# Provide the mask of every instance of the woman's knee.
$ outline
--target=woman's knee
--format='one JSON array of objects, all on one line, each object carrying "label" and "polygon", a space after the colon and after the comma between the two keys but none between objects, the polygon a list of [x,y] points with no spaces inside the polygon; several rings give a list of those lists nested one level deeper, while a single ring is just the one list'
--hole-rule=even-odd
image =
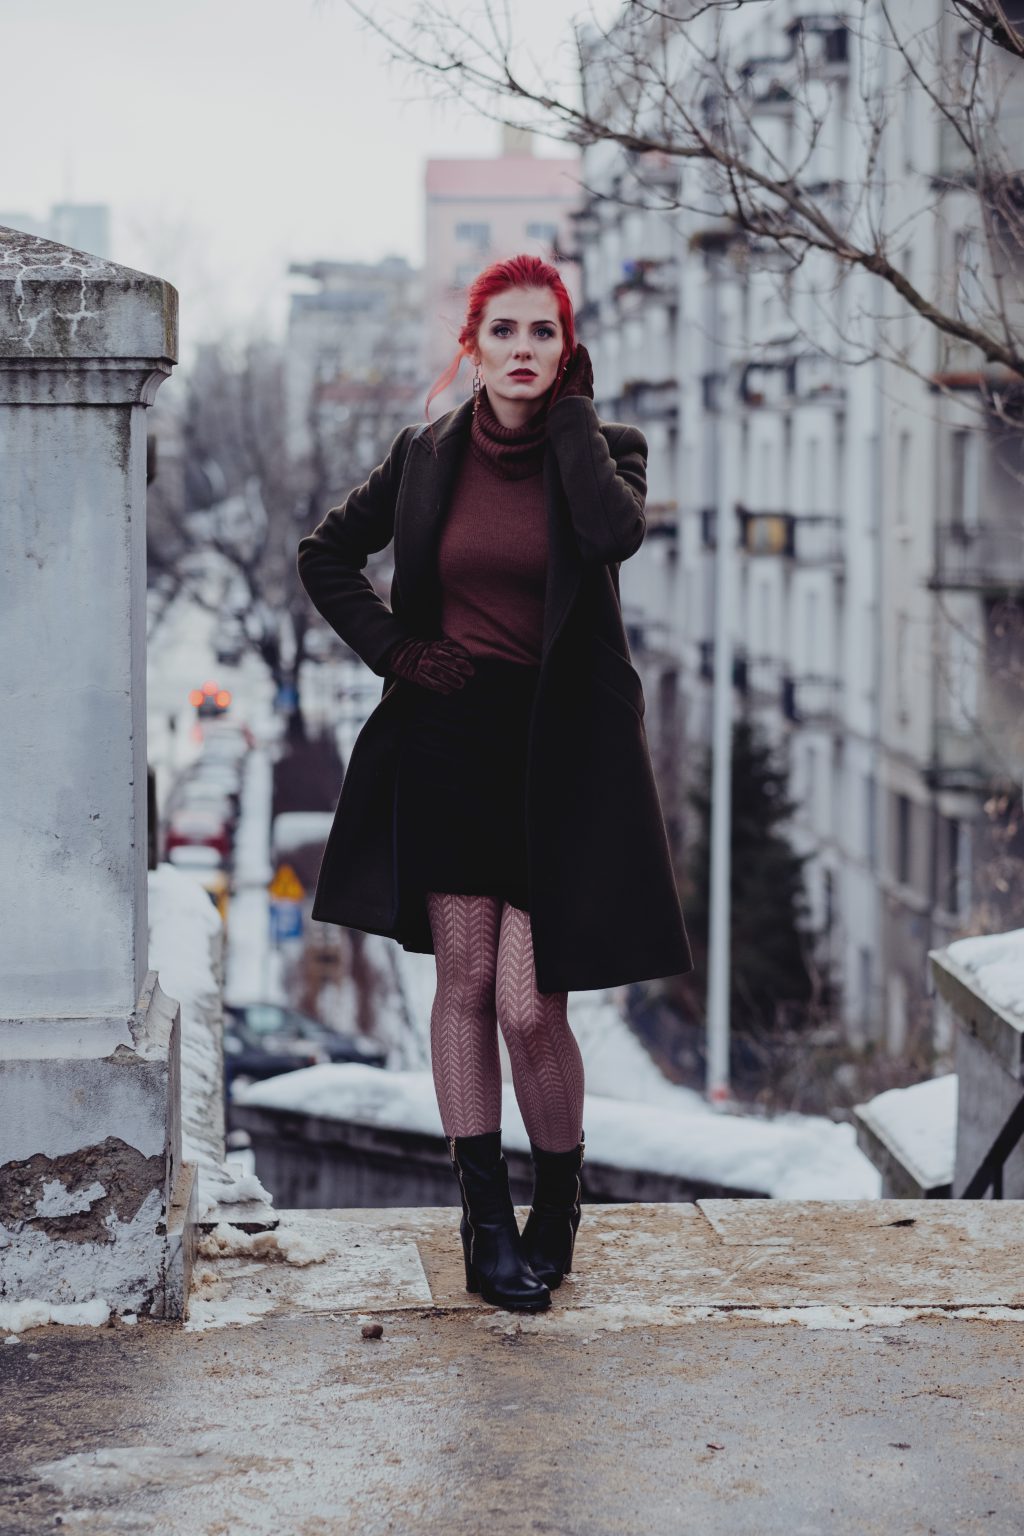
[{"label": "woman's knee", "polygon": [[440,990],[461,1008],[493,1008],[498,945],[498,913],[493,898],[460,895],[456,893],[428,893],[428,904],[435,946],[435,956]]}]

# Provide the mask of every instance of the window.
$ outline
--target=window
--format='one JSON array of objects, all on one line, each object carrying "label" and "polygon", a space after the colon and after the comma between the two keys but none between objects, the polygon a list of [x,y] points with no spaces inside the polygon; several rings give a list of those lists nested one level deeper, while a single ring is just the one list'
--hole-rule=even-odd
[{"label": "window", "polygon": [[541,242],[548,246],[554,246],[557,238],[557,227],[554,223],[546,222],[529,222],[526,227],[526,238]]},{"label": "window", "polygon": [[909,718],[909,640],[910,618],[904,611],[897,615],[896,624],[896,707],[900,722],[905,724]]},{"label": "window", "polygon": [[968,323],[977,323],[980,316],[984,316],[986,312],[986,298],[982,275],[982,251],[977,233],[972,229],[958,231],[954,240],[954,262],[956,286],[956,310],[958,318]]},{"label": "window", "polygon": [[[906,301],[902,301],[903,305],[900,315],[900,329],[901,343],[904,349],[908,348],[912,340],[914,323],[919,319],[917,312]],[[912,246],[908,244],[904,249],[902,262],[903,274],[908,284],[913,287],[915,283],[915,265],[914,252]]]},{"label": "window", "polygon": [[965,430],[955,430],[951,436],[951,522],[965,530],[977,528],[979,517],[979,443],[976,432]]},{"label": "window", "polygon": [[479,263],[470,263],[460,263],[456,268],[454,286],[458,289],[468,288],[480,270]]},{"label": "window", "polygon": [[869,773],[864,778],[865,801],[864,806],[864,852],[869,868],[875,869],[877,860],[877,787],[874,775]]},{"label": "window", "polygon": [[804,511],[811,512],[819,510],[822,504],[820,493],[820,442],[818,438],[812,437],[807,440],[805,448],[805,462]]},{"label": "window", "polygon": [[911,825],[912,807],[908,796],[899,793],[895,795],[896,823],[895,873],[897,881],[903,885],[911,885]]},{"label": "window", "polygon": [[970,908],[971,887],[969,825],[957,818],[945,818],[946,846],[946,867],[947,879],[943,905],[947,911],[955,915],[964,916]]},{"label": "window", "polygon": [[826,869],[823,874],[823,904],[824,930],[826,935],[831,935],[835,924],[835,879],[832,870]]},{"label": "window", "polygon": [[455,228],[455,239],[462,241],[469,242],[482,247],[488,247],[490,240],[490,224],[483,222],[458,222]]},{"label": "window", "polygon": [[897,503],[895,511],[896,524],[906,526],[908,522],[908,506],[912,442],[911,432],[904,430],[899,433],[897,453]]},{"label": "window", "polygon": [[873,976],[873,957],[871,949],[861,945],[858,950],[859,968],[860,1013],[862,1025],[868,1028],[872,1022],[874,981]]}]

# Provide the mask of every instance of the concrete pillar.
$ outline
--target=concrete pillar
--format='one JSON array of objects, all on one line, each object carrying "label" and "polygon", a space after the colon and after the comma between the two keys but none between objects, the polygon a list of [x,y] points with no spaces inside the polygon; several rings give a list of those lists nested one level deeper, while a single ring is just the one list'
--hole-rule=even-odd
[{"label": "concrete pillar", "polygon": [[163,281],[22,233],[0,228],[0,655],[3,659],[4,721],[0,743],[0,1298],[68,1302],[103,1297],[113,1306],[164,1313],[178,1304],[167,1230],[173,1197],[181,1194],[178,1007],[163,996],[147,965],[145,411],[177,357],[177,294]]}]

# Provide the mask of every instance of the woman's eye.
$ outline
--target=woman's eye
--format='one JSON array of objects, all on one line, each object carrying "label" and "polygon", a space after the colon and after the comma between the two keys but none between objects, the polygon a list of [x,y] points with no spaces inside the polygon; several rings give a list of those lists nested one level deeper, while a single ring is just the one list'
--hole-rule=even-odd
[{"label": "woman's eye", "polygon": [[536,333],[539,339],[551,339],[555,334],[552,328],[539,329]]},{"label": "woman's eye", "polygon": [[492,332],[496,337],[509,332],[510,328],[508,326],[498,325],[493,328]]}]

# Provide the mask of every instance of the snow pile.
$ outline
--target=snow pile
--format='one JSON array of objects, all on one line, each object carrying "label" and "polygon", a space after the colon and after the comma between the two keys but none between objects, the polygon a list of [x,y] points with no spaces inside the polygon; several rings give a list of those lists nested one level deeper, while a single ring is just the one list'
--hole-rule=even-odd
[{"label": "snow pile", "polygon": [[221,986],[224,931],[220,916],[204,891],[175,867],[165,862],[149,874],[150,966],[158,972],[162,991],[181,1004],[182,1138],[184,1160],[198,1164],[200,1180],[199,1214],[201,1218],[219,1203],[259,1200],[272,1204],[272,1198],[254,1174],[239,1175],[224,1159],[224,1125]]},{"label": "snow pile", "polygon": [[[273,1204],[273,1197],[264,1187],[255,1173],[250,1171],[239,1174],[233,1183],[218,1184],[216,1191],[217,1201],[222,1204],[232,1204],[253,1201],[259,1201],[269,1204]],[[232,1166],[230,1158],[224,1166],[226,1170],[230,1170]],[[207,1206],[207,1211],[212,1208],[212,1203]]]},{"label": "snow pile", "polygon": [[199,1240],[198,1253],[207,1259],[241,1255],[280,1261],[297,1266],[303,1266],[324,1261],[335,1251],[329,1242],[316,1243],[307,1235],[293,1232],[282,1226],[275,1230],[250,1234],[222,1222]]},{"label": "snow pile", "polygon": [[[857,1146],[854,1126],[791,1113],[770,1120],[714,1111],[697,1093],[667,1086],[658,1103],[624,1101],[587,1092],[584,1122],[588,1157],[595,1162],[642,1171],[655,1171],[787,1199],[878,1198],[881,1177]],[[381,1070],[354,1064],[325,1064],[302,1069],[237,1090],[236,1102],[347,1121],[443,1135],[431,1073]],[[513,1095],[506,1084],[502,1122],[505,1145],[528,1152],[529,1139]]]},{"label": "snow pile", "polygon": [[1024,1018],[1024,928],[998,934],[971,937],[952,942],[945,952],[955,964],[970,974],[975,990],[995,1006]]},{"label": "snow pile", "polygon": [[[51,1323],[72,1325],[99,1326],[107,1322],[111,1311],[109,1304],[102,1298],[94,1298],[80,1303],[53,1304],[39,1300],[27,1300],[16,1302],[0,1302],[0,1330],[9,1330],[13,1337],[28,1329]],[[13,1342],[10,1336],[5,1342]]]},{"label": "snow pile", "polygon": [[276,859],[306,846],[325,844],[333,823],[334,813],[330,811],[307,811],[303,812],[283,812],[274,819],[272,831],[271,845]]},{"label": "snow pile", "polygon": [[922,1187],[951,1183],[954,1169],[958,1098],[958,1076],[950,1073],[907,1087],[887,1090],[857,1108],[861,1117],[899,1157],[901,1163],[912,1171]]}]

